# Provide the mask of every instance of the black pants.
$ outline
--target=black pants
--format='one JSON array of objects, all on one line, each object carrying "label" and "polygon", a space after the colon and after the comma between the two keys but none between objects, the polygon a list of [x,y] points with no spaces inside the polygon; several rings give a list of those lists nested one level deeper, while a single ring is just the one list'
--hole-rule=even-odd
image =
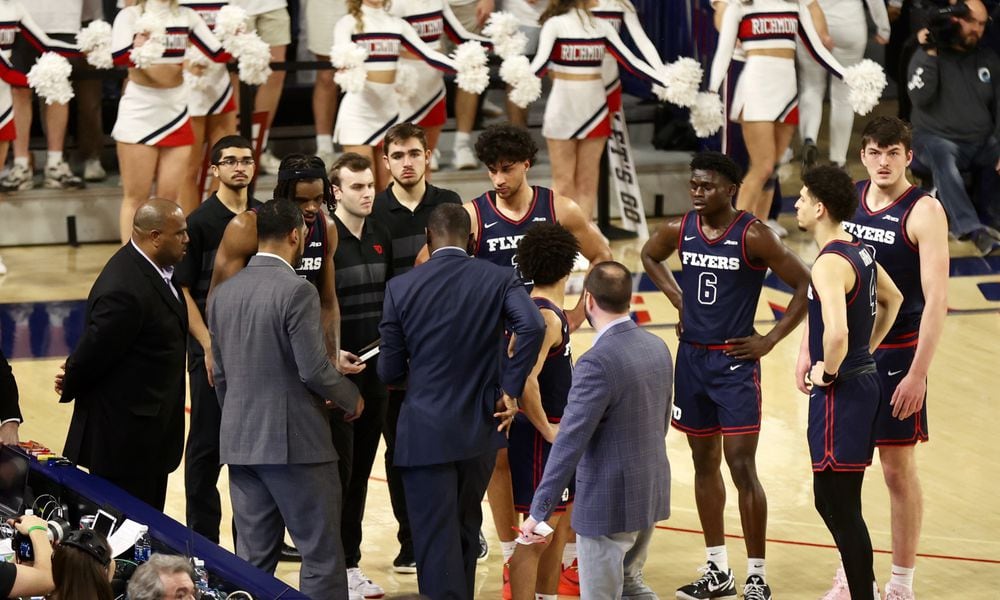
[{"label": "black pants", "polygon": [[873,600],[873,554],[870,536],[862,515],[861,504],[861,494],[864,471],[840,472],[829,470],[814,473],[814,484],[815,506],[831,533],[840,553],[852,600]]},{"label": "black pants", "polygon": [[220,471],[219,441],[221,422],[221,409],[214,389],[209,385],[203,354],[189,346],[189,367],[191,410],[189,432],[185,452],[185,475],[186,523],[191,529],[218,544],[221,518],[221,500],[217,487]]},{"label": "black pants", "polygon": [[388,393],[388,404],[383,433],[386,442],[385,463],[391,504],[393,513],[399,525],[397,536],[400,546],[400,553],[403,557],[414,558],[413,541],[407,509],[404,487],[400,470],[394,464],[394,458],[397,425],[402,404],[406,393],[406,389],[390,389]]},{"label": "black pants", "polygon": [[120,477],[105,475],[92,471],[92,473],[103,478],[159,511],[164,511],[168,477],[168,473],[153,473],[149,472],[141,476],[129,477]]},{"label": "black pants", "polygon": [[378,378],[374,363],[370,362],[363,372],[349,377],[357,386],[364,401],[364,409],[360,418],[352,423],[353,429],[353,448],[350,478],[345,488],[341,526],[341,534],[347,568],[357,567],[361,558],[362,525],[370,475],[377,451],[385,418],[387,403],[387,391],[385,385]]}]

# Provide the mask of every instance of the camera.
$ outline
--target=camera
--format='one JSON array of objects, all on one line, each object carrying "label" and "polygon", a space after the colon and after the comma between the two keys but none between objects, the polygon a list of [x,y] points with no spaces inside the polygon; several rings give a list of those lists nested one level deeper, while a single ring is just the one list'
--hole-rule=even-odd
[{"label": "camera", "polygon": [[[34,561],[34,550],[31,540],[28,536],[5,524],[0,530],[0,537],[11,539],[12,547],[17,560],[22,563]],[[72,528],[68,522],[59,518],[54,518],[47,521],[47,533],[50,543],[57,543],[63,540],[66,535]]]},{"label": "camera", "polygon": [[970,9],[964,0],[959,0],[954,4],[949,4],[947,0],[925,0],[919,3],[919,7],[927,12],[927,27],[928,33],[925,45],[938,49],[950,48],[962,44],[961,27],[958,20],[970,16]]}]

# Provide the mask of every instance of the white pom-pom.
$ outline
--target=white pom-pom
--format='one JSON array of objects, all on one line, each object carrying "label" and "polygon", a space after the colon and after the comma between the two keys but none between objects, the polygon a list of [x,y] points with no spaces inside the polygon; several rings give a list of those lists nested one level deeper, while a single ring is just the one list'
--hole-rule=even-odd
[{"label": "white pom-pom", "polygon": [[505,60],[514,56],[524,54],[528,43],[528,37],[519,29],[520,24],[517,18],[509,12],[498,11],[491,14],[483,31],[483,35],[488,36],[493,44],[493,53]]},{"label": "white pom-pom", "polygon": [[334,67],[338,69],[334,76],[334,80],[343,91],[356,93],[361,92],[364,88],[367,75],[364,66],[368,53],[367,49],[353,43],[345,43],[332,46],[330,53],[330,60]]},{"label": "white pom-pom", "polygon": [[724,124],[725,118],[723,106],[721,99],[717,93],[707,92],[702,92],[697,94],[696,100],[690,108],[690,121],[698,137],[705,138],[715,134]]},{"label": "white pom-pom", "polygon": [[489,72],[487,55],[483,46],[476,41],[469,41],[458,46],[451,56],[457,67],[456,85],[461,89],[474,94],[481,94],[489,85]]},{"label": "white pom-pom", "polygon": [[101,20],[94,20],[77,34],[77,42],[82,52],[86,53],[86,58],[89,64],[100,69],[109,69],[113,67],[113,61],[111,49],[112,30],[110,24]]},{"label": "white pom-pom", "polygon": [[199,50],[193,47],[189,46],[185,53],[185,68],[183,74],[184,80],[189,89],[194,90],[204,90],[208,88],[211,82],[204,74],[205,68],[211,64],[208,58]]},{"label": "white pom-pom", "polygon": [[240,80],[251,85],[262,85],[272,73],[270,66],[270,46],[255,33],[242,33],[229,38],[224,43],[224,48],[238,60],[238,75]]},{"label": "white pom-pom", "polygon": [[864,59],[858,64],[848,67],[844,71],[844,81],[849,89],[848,100],[855,112],[860,115],[866,115],[877,105],[883,91],[887,85],[887,79],[881,66],[869,59]]},{"label": "white pom-pom", "polygon": [[416,69],[401,62],[397,66],[395,74],[394,89],[400,101],[404,101],[413,97],[417,90],[418,82],[418,75]]},{"label": "white pom-pom", "polygon": [[502,80],[510,85],[511,89],[508,97],[512,103],[522,108],[526,107],[541,96],[541,81],[532,71],[527,56],[516,56],[504,60],[500,69],[500,76]]},{"label": "white pom-pom", "polygon": [[661,77],[666,87],[655,86],[654,91],[661,100],[667,101],[682,107],[690,107],[695,103],[704,73],[699,62],[691,58],[683,57],[665,66]]},{"label": "white pom-pom", "polygon": [[216,19],[215,26],[213,31],[217,38],[224,42],[228,39],[244,33],[246,30],[247,13],[241,8],[230,4],[221,8],[216,14]]},{"label": "white pom-pom", "polygon": [[161,13],[144,12],[135,22],[135,33],[147,35],[147,39],[141,46],[132,50],[130,54],[133,63],[139,68],[146,68],[162,57],[166,49],[166,29]]},{"label": "white pom-pom", "polygon": [[44,99],[47,105],[68,103],[74,96],[69,78],[72,71],[72,67],[67,59],[53,52],[45,52],[36,62],[27,75],[28,84],[40,97]]}]

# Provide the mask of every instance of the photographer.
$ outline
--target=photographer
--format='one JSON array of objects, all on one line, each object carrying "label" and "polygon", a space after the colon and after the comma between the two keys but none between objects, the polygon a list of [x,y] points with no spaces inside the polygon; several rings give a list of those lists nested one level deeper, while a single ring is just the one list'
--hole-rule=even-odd
[{"label": "photographer", "polygon": [[[993,199],[1000,188],[1000,143],[998,139],[997,103],[1000,98],[1000,59],[992,49],[978,46],[990,18],[981,0],[966,0],[937,10],[930,16],[927,27],[918,32],[920,47],[909,62],[907,89],[912,103],[913,147],[916,158],[931,169],[940,200],[948,214],[950,230],[960,239],[972,242],[981,256],[1000,248],[1000,234],[993,228],[998,224],[997,210]],[[961,172],[972,170],[979,184],[974,199],[966,191]]]},{"label": "photographer", "polygon": [[34,515],[25,515],[16,520],[8,521],[18,532],[29,537],[34,555],[34,560],[31,566],[0,561],[0,597],[7,598],[26,596],[38,596],[47,594],[54,589],[52,573],[52,548],[48,538],[48,527],[46,521]]},{"label": "photographer", "polygon": [[56,589],[48,596],[49,600],[113,600],[115,596],[112,590],[111,583],[115,570],[110,547],[103,534],[87,529],[70,531],[57,545],[51,559],[52,565],[52,575]]}]

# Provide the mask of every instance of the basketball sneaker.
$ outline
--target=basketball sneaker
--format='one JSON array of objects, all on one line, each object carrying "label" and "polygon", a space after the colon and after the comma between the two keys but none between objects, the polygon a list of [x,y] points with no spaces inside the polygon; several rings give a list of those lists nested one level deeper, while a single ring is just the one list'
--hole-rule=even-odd
[{"label": "basketball sneaker", "polygon": [[458,170],[466,170],[475,169],[478,165],[477,159],[472,149],[467,145],[457,145],[454,149],[453,167]]},{"label": "basketball sneaker", "polygon": [[13,191],[22,191],[32,189],[34,186],[33,174],[31,168],[23,165],[14,164],[9,170],[7,175],[0,179],[0,191],[10,192]]},{"label": "basketball sneaker", "polygon": [[817,146],[813,140],[807,138],[802,145],[801,156],[801,171],[805,172],[816,166],[819,158],[819,151]]},{"label": "basketball sneaker", "polygon": [[744,588],[743,593],[744,600],[771,600],[772,595],[769,586],[761,576],[757,575],[752,575],[747,578]]},{"label": "basketball sneaker", "polygon": [[100,161],[100,159],[87,159],[84,164],[84,180],[90,182],[97,182],[105,180],[107,178],[107,174]]},{"label": "basketball sneaker", "polygon": [[489,547],[487,541],[484,536],[481,529],[479,532],[479,552],[477,558],[477,562],[481,563],[485,561],[489,555]]},{"label": "basketball sneaker", "polygon": [[839,567],[836,572],[832,587],[820,600],[850,600],[851,596],[843,567]]},{"label": "basketball sneaker", "polygon": [[417,571],[415,560],[410,554],[406,554],[401,550],[393,562],[393,571],[397,573],[406,574],[415,574]]},{"label": "basketball sneaker", "polygon": [[84,181],[72,172],[68,163],[64,161],[47,164],[44,170],[44,187],[48,189],[83,189],[85,185]]},{"label": "basketball sneaker", "polygon": [[723,572],[711,561],[698,569],[703,575],[698,580],[677,589],[676,597],[683,600],[703,600],[707,599],[737,597],[737,592],[735,582],[731,569]]},{"label": "basketball sneaker", "polygon": [[568,596],[580,596],[580,587],[578,567],[578,562],[575,558],[570,566],[563,568],[561,574],[558,587],[558,594]]},{"label": "basketball sneaker", "polygon": [[911,588],[896,584],[890,583],[886,583],[884,600],[915,600],[915,595]]},{"label": "basketball sneaker", "polygon": [[359,567],[347,568],[348,587],[349,591],[359,594],[365,598],[370,600],[383,598],[385,595],[385,590],[366,577]]}]

